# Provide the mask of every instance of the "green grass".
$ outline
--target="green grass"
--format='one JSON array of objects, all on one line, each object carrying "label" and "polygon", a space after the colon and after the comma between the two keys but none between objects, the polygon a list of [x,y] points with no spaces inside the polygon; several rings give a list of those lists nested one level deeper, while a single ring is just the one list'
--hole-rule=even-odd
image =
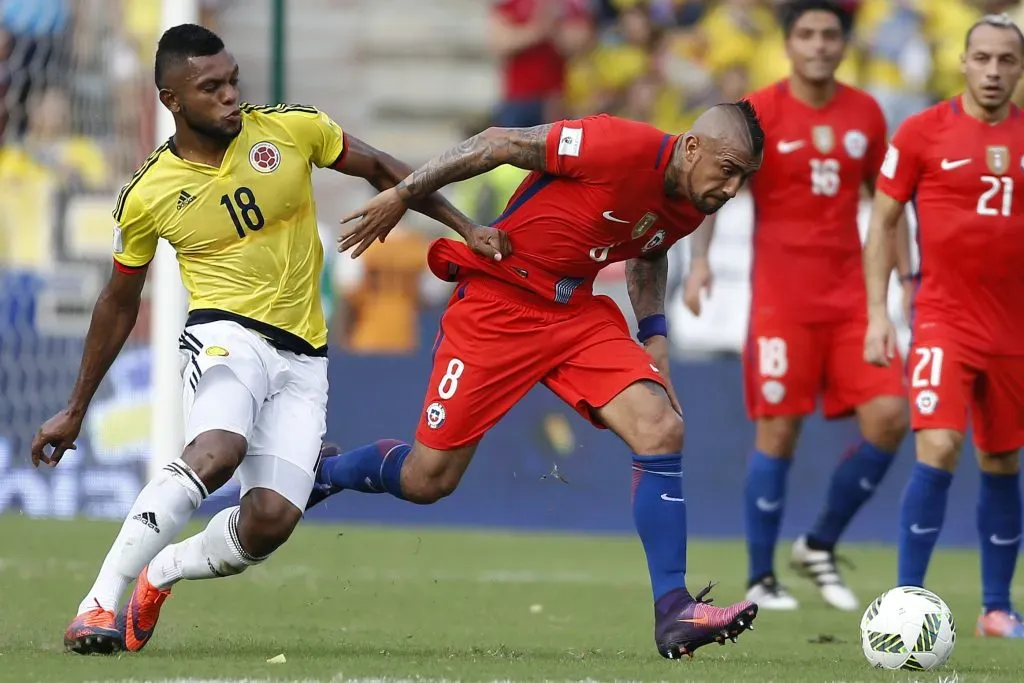
[{"label": "green grass", "polygon": [[[971,635],[979,592],[977,560],[974,552],[939,552],[933,562],[930,587],[948,601],[962,630],[952,661],[943,671],[907,675],[871,670],[861,655],[858,631],[859,615],[827,610],[809,585],[783,573],[805,608],[793,614],[761,613],[756,631],[742,635],[737,645],[704,647],[693,661],[669,662],[660,658],[653,645],[651,602],[641,548],[634,539],[421,530],[399,530],[305,525],[273,559],[239,577],[181,584],[166,605],[155,639],[143,653],[110,658],[76,656],[62,652],[62,635],[117,529],[113,524],[76,521],[42,521],[0,516],[0,602],[4,619],[0,631],[0,681],[28,681],[299,680],[401,679],[483,681],[585,680],[817,682],[956,680],[969,683],[1024,680],[1024,641],[981,640]],[[691,587],[713,579],[722,581],[713,594],[719,604],[741,598],[745,557],[738,542],[697,542],[690,547]],[[856,567],[847,576],[864,601],[890,587],[895,561],[892,548],[856,547],[847,549]],[[286,664],[267,664],[267,659],[284,653]]]}]

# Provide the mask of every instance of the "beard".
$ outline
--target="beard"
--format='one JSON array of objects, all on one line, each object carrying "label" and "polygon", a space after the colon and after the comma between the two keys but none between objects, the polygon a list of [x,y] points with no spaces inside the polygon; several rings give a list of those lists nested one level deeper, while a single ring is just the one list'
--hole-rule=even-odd
[{"label": "beard", "polygon": [[182,115],[187,125],[194,131],[200,135],[219,142],[229,143],[241,133],[241,120],[237,125],[225,121],[215,124],[199,121],[194,118],[184,109]]},{"label": "beard", "polygon": [[687,177],[687,191],[693,205],[702,213],[706,215],[711,215],[715,213],[724,206],[725,202],[717,199],[710,198],[704,195],[697,195],[692,183],[692,178]]}]

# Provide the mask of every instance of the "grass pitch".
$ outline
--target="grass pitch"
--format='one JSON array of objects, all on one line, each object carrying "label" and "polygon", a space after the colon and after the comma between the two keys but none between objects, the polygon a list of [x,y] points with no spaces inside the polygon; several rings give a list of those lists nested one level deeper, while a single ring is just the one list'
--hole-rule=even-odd
[{"label": "grass pitch", "polygon": [[[737,645],[703,647],[692,661],[671,662],[661,659],[653,646],[651,598],[640,544],[632,538],[580,537],[305,525],[272,560],[238,577],[180,584],[166,605],[155,638],[142,654],[87,658],[63,653],[62,635],[118,527],[114,524],[77,521],[47,521],[0,517],[0,607],[0,681],[299,681],[408,680],[431,681],[755,681],[759,682],[952,681],[967,683],[1024,681],[1024,642],[977,639],[972,633],[978,605],[979,581],[976,553],[941,550],[934,559],[930,586],[951,605],[961,631],[951,662],[943,671],[906,674],[871,670],[861,655],[858,630],[859,614],[844,614],[826,608],[808,583],[782,572],[805,608],[793,614],[761,612],[754,631],[741,636]],[[713,594],[719,604],[742,597],[745,556],[737,542],[694,542],[689,556],[691,590],[712,579],[720,581]],[[872,547],[846,548],[856,567],[846,575],[864,602],[889,588],[896,568],[893,549]],[[283,653],[286,663],[266,662]]]}]

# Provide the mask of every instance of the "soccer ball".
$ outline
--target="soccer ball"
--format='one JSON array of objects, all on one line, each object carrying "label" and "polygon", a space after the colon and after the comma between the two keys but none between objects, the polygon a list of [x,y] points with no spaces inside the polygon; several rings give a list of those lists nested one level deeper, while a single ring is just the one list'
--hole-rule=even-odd
[{"label": "soccer ball", "polygon": [[933,593],[918,587],[902,586],[890,590],[878,597],[868,606],[861,620],[861,636],[864,655],[874,667],[887,669],[928,670],[941,666],[949,659],[955,645],[955,625],[952,614],[943,600]]}]

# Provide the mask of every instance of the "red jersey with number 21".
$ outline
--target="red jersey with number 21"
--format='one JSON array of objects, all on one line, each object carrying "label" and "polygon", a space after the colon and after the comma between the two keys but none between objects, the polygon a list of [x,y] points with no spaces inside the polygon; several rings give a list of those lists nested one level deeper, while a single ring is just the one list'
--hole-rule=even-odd
[{"label": "red jersey with number 21", "polygon": [[440,279],[455,280],[470,272],[482,272],[522,288],[526,297],[536,296],[562,304],[573,304],[591,295],[593,281],[599,271],[609,264],[664,250],[699,227],[705,216],[685,199],[665,196],[664,177],[677,136],[665,133],[649,125],[604,115],[553,123],[547,138],[546,172],[532,172],[521,184],[494,226],[508,232],[514,254],[499,262],[482,259],[471,252],[465,244],[446,239],[435,241],[428,254],[428,265]]},{"label": "red jersey with number 21", "polygon": [[810,323],[831,322],[865,316],[866,305],[861,262],[861,241],[857,221],[862,185],[873,183],[886,149],[886,123],[880,107],[868,93],[840,84],[828,105],[817,109],[793,97],[785,80],[749,95],[761,122],[766,141],[762,168],[750,182],[755,214],[753,266],[751,271],[753,313],[793,322]]},{"label": "red jersey with number 21", "polygon": [[1008,118],[993,126],[965,114],[960,96],[932,107],[906,120],[895,134],[879,175],[877,189],[901,202],[913,201],[917,213],[920,254],[920,284],[915,296],[914,332],[938,325],[955,333],[960,344],[982,352],[1000,355],[1024,355],[1024,141],[1024,114],[1014,105]]}]

